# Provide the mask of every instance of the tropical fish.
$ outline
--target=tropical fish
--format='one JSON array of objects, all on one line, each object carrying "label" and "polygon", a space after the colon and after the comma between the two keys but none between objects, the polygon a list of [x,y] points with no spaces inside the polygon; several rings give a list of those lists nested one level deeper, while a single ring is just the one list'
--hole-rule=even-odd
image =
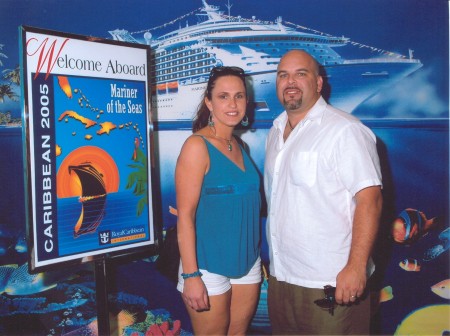
[{"label": "tropical fish", "polygon": [[178,216],[178,212],[176,208],[174,208],[171,206],[169,206],[169,213],[170,213],[175,216]]},{"label": "tropical fish", "polygon": [[379,297],[379,301],[380,303],[389,301],[393,299],[393,291],[391,286],[387,286],[380,290]]},{"label": "tropical fish", "polygon": [[427,234],[430,229],[437,224],[437,216],[431,219],[427,219],[424,213],[420,211],[415,209],[407,208],[400,213],[397,218],[393,221],[391,229],[391,234],[395,242],[402,244],[410,244],[416,241],[420,238]]},{"label": "tropical fish", "polygon": [[46,284],[44,278],[44,273],[32,274],[28,273],[28,264],[26,263],[21,266],[15,269],[10,276],[4,290],[4,292],[10,295],[26,295],[33,294],[47,290],[56,286],[57,283]]},{"label": "tropical fish", "polygon": [[438,238],[441,240],[445,241],[449,241],[450,239],[450,228],[448,228],[444,230],[439,234]]},{"label": "tropical fish", "polygon": [[18,238],[15,247],[16,252],[20,253],[24,253],[28,251],[27,241],[26,240],[26,236],[23,234],[20,234]]},{"label": "tropical fish", "polygon": [[65,76],[58,76],[58,83],[60,87],[66,95],[68,98],[72,98],[72,91],[68,78]]},{"label": "tropical fish", "polygon": [[448,228],[444,230],[439,234],[438,239],[440,240],[440,244],[438,244],[429,249],[424,253],[423,260],[425,261],[429,261],[434,259],[449,249],[450,245],[450,228]]},{"label": "tropical fish", "polygon": [[399,266],[406,271],[413,271],[417,272],[420,271],[421,267],[421,266],[417,260],[415,259],[409,258],[407,258],[405,259],[399,263]]},{"label": "tropical fish", "polygon": [[450,330],[450,305],[446,304],[440,305],[431,305],[420,308],[408,314],[398,326],[394,334],[395,335],[448,335],[448,331]]},{"label": "tropical fish", "polygon": [[63,280],[70,280],[78,275],[72,275],[68,278],[65,272],[49,271],[44,273],[30,274],[28,271],[28,263],[26,263],[21,266],[13,270],[5,287],[4,292],[10,295],[29,295],[48,290],[57,286],[57,284]]},{"label": "tropical fish", "polygon": [[4,265],[0,266],[0,293],[3,293],[5,290],[6,285],[11,275],[18,266],[17,264],[12,264],[8,265]]},{"label": "tropical fish", "polygon": [[431,287],[432,292],[441,297],[446,299],[450,299],[450,279],[446,279],[437,283]]}]

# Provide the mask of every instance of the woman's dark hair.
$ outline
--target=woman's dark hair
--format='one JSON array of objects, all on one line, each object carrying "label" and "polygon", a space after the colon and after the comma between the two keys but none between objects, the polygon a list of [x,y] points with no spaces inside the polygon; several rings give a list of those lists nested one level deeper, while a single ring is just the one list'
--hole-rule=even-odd
[{"label": "woman's dark hair", "polygon": [[244,70],[238,67],[230,66],[219,66],[221,67],[216,67],[211,70],[208,81],[206,89],[203,95],[200,103],[195,117],[193,121],[193,125],[192,130],[194,133],[207,125],[210,113],[210,112],[205,102],[205,98],[211,100],[212,96],[212,91],[218,78],[225,76],[235,76],[241,79],[247,92],[245,79],[245,75]]}]

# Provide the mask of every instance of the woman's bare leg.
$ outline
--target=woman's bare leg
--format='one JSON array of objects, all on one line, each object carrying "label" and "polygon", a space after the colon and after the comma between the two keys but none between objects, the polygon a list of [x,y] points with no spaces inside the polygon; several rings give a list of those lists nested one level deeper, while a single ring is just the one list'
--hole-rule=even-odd
[{"label": "woman's bare leg", "polygon": [[245,335],[251,320],[253,317],[256,310],[260,292],[260,282],[255,284],[236,284],[232,285],[231,298],[230,321],[228,331],[228,335]]},{"label": "woman's bare leg", "polygon": [[186,308],[190,317],[194,332],[194,335],[226,335],[230,321],[231,289],[225,293],[220,295],[209,296],[210,310],[198,312],[186,305]]}]

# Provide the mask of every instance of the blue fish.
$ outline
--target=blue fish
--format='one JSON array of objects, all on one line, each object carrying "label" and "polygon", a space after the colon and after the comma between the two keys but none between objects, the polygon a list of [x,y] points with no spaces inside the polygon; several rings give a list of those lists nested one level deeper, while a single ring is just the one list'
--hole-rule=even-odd
[{"label": "blue fish", "polygon": [[55,271],[49,271],[44,273],[30,274],[28,271],[28,263],[26,263],[15,269],[10,276],[5,288],[4,292],[10,295],[29,295],[49,290],[57,286],[59,282],[72,279],[78,275],[72,275],[68,278],[63,272]]},{"label": "blue fish", "polygon": [[15,246],[15,250],[19,253],[24,253],[28,251],[27,243],[25,234],[24,236],[22,233],[18,238]]},{"label": "blue fish", "polygon": [[440,233],[438,237],[440,241],[440,243],[430,248],[426,251],[425,252],[423,258],[424,261],[430,261],[436,258],[440,255],[448,250],[450,246],[450,228],[447,228]]},{"label": "blue fish", "polygon": [[13,264],[9,265],[4,265],[0,266],[0,293],[3,293],[11,275],[18,266],[17,264]]},{"label": "blue fish", "polygon": [[56,284],[52,284],[49,286],[44,284],[44,273],[32,274],[28,273],[28,264],[26,263],[14,270],[10,276],[5,288],[4,292],[10,295],[28,295],[33,294],[47,290],[56,286]]}]

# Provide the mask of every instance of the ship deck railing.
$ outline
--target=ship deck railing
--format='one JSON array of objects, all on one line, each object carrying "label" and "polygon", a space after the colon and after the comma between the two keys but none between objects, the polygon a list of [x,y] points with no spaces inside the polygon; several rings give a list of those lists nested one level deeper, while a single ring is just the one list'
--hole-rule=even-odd
[{"label": "ship deck railing", "polygon": [[420,60],[407,58],[398,58],[388,57],[384,57],[382,58],[377,58],[359,59],[345,60],[341,63],[344,64],[348,64],[369,63],[385,63],[389,62],[394,63],[421,63]]}]

